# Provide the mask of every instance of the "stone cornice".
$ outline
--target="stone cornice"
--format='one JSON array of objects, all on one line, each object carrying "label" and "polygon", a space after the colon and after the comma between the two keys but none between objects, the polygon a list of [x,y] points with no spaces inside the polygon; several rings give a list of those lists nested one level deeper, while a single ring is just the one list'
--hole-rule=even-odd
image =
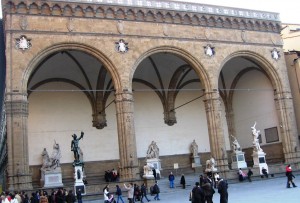
[{"label": "stone cornice", "polygon": [[[246,9],[221,6],[203,4],[197,3],[181,2],[177,1],[157,0],[59,0],[62,2],[82,3],[99,4],[103,4],[117,6],[139,7],[144,8],[175,11],[191,12],[196,13],[206,14],[213,15],[219,15],[235,17],[248,18],[267,20],[274,21],[280,21],[279,13]],[[56,0],[52,2],[57,2]]]},{"label": "stone cornice", "polygon": [[[14,14],[29,15],[55,16],[64,17],[94,18],[148,22],[178,24],[209,27],[220,27],[232,29],[249,30],[280,33],[281,23],[279,19],[279,14],[275,13],[259,11],[254,11],[243,9],[239,9],[198,4],[166,1],[134,0],[67,0],[53,1],[31,0],[24,1],[20,0],[3,0],[3,8],[4,20],[6,14],[10,13]],[[152,6],[146,6],[149,2]],[[129,6],[128,2],[133,2]],[[159,7],[159,3],[164,6]],[[170,8],[165,8],[168,4]],[[194,6],[196,9],[194,12]]]}]

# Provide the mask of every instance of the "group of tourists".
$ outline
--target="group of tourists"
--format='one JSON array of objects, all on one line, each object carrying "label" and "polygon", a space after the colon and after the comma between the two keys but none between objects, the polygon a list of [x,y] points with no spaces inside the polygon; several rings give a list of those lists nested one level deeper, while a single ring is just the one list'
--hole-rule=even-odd
[{"label": "group of tourists", "polygon": [[113,170],[109,170],[105,171],[104,177],[106,182],[117,182],[119,179],[119,175],[116,169],[111,169]]},{"label": "group of tourists", "polygon": [[[124,183],[124,185],[123,189],[127,191],[127,198],[129,203],[133,203],[139,201],[142,203],[144,202],[144,197],[147,202],[150,202],[150,200],[147,196],[147,189],[145,183],[142,184],[140,188],[138,184],[129,183],[129,184]],[[126,202],[123,198],[121,186],[117,185],[116,184],[116,188],[114,192],[110,191],[109,185],[106,185],[103,189],[104,203],[117,203],[122,202],[122,203]],[[154,200],[160,200],[159,196],[160,190],[156,180],[155,183],[151,188],[150,191],[151,191],[151,195],[155,195]],[[115,193],[116,197],[114,195]]]},{"label": "group of tourists", "polygon": [[216,187],[217,190],[220,195],[220,203],[228,203],[228,192],[227,190],[228,186],[227,182],[223,179],[219,177],[218,176],[216,180],[215,181],[213,176],[209,174],[204,174],[204,176],[200,174],[200,182],[196,182],[194,187],[190,193],[190,195],[189,200],[193,203],[213,203],[213,196],[216,192],[214,188]]},{"label": "group of tourists", "polygon": [[12,193],[8,192],[4,192],[1,194],[0,203],[72,203],[76,202],[76,200],[80,203],[82,202],[82,197],[80,189],[77,192],[77,194],[74,194],[72,190],[68,191],[62,188],[60,188],[56,190],[52,190],[50,194],[45,190],[39,190],[35,192],[31,193],[31,194],[30,198],[25,192],[18,192],[16,191]]},{"label": "group of tourists", "polygon": [[215,189],[218,189],[217,190],[220,195],[220,203],[228,203],[228,186],[227,181],[219,177],[219,176],[216,172],[217,176],[217,177],[212,175],[211,173],[207,173],[203,175],[200,175],[200,182],[196,182],[195,185],[190,193],[189,200],[193,203],[213,203],[213,196],[216,192]]}]

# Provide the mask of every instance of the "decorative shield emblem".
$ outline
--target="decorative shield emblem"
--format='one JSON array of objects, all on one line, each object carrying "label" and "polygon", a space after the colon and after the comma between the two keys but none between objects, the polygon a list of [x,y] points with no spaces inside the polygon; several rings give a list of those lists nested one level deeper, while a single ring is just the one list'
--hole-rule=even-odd
[{"label": "decorative shield emblem", "polygon": [[211,57],[216,54],[215,53],[214,47],[213,47],[209,44],[206,46],[204,46],[204,51],[207,56]]},{"label": "decorative shield emblem", "polygon": [[127,43],[122,39],[121,39],[117,42],[115,42],[116,46],[117,47],[115,47],[117,51],[121,53],[125,53],[129,50],[128,43]]},{"label": "decorative shield emblem", "polygon": [[278,59],[279,61],[280,56],[280,52],[275,48],[271,51],[271,55],[273,59],[277,61]]},{"label": "decorative shield emblem", "polygon": [[30,39],[26,39],[28,38],[24,35],[21,35],[20,38],[16,38],[15,41],[16,39],[16,47],[17,49],[21,49],[23,51],[29,49],[32,45],[30,41],[32,40]]}]

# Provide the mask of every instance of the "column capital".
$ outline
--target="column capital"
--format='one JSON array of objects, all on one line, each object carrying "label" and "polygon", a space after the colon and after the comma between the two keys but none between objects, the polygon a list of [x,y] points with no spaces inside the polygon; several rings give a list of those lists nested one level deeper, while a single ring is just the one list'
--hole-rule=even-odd
[{"label": "column capital", "polygon": [[15,100],[11,101],[6,101],[5,103],[5,107],[7,116],[14,115],[21,115],[28,116],[28,101],[26,100]]},{"label": "column capital", "polygon": [[132,102],[134,101],[133,97],[133,93],[132,92],[127,90],[122,90],[124,91],[117,91],[115,94],[115,99],[116,103],[119,102],[127,101],[128,102]]}]

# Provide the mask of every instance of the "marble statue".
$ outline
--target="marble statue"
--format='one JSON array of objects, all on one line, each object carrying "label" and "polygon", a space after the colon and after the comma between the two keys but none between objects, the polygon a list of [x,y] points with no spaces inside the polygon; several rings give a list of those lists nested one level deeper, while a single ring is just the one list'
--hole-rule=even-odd
[{"label": "marble statue", "polygon": [[233,149],[235,152],[240,151],[241,151],[241,149],[240,145],[237,140],[235,136],[231,135],[231,136],[233,140],[232,144],[233,148]]},{"label": "marble statue", "polygon": [[194,139],[190,147],[191,152],[193,157],[199,156],[198,155],[198,146],[196,142],[195,141]]},{"label": "marble statue", "polygon": [[42,157],[43,161],[42,168],[40,169],[48,171],[50,171],[54,170],[58,167],[60,167],[61,152],[59,144],[55,141],[53,147],[53,151],[51,157],[49,157],[49,155],[45,147],[42,153]]},{"label": "marble statue", "polygon": [[151,170],[155,167],[150,163],[145,163],[144,168],[143,166],[144,171],[144,175],[147,175],[145,176],[149,175],[153,175],[153,171],[152,173],[153,170]]},{"label": "marble statue", "polygon": [[83,138],[84,132],[81,132],[81,135],[78,139],[77,136],[78,135],[74,134],[72,135],[73,139],[71,143],[71,151],[73,151],[74,155],[74,162],[78,162],[82,161],[80,159],[80,154],[82,153],[79,146],[79,140]]},{"label": "marble statue", "polygon": [[153,159],[154,158],[158,159],[159,157],[159,149],[156,143],[157,142],[152,141],[148,148],[147,152],[147,156],[145,156],[149,159]]},{"label": "marble statue", "polygon": [[206,163],[206,167],[205,171],[210,172],[217,171],[217,169],[215,167],[215,160],[212,156],[211,159],[207,160]]},{"label": "marble statue", "polygon": [[255,151],[262,151],[261,147],[260,146],[258,137],[259,137],[260,130],[256,130],[255,125],[256,127],[256,122],[255,122],[254,126],[251,127],[253,136],[253,146]]}]

